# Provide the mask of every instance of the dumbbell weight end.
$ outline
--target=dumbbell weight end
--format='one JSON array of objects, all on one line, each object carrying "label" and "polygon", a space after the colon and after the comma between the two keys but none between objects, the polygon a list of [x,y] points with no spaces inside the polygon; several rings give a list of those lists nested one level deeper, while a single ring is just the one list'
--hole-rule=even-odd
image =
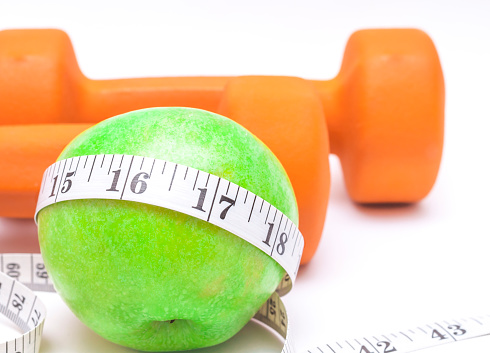
[{"label": "dumbbell weight end", "polygon": [[348,41],[341,69],[337,77],[329,81],[316,81],[315,85],[321,98],[329,130],[331,152],[338,155],[341,163],[348,193],[353,200],[360,203],[408,203],[420,201],[429,193],[436,179],[442,155],[444,127],[444,81],[440,61],[433,42],[426,33],[414,29],[376,29],[355,32]]}]

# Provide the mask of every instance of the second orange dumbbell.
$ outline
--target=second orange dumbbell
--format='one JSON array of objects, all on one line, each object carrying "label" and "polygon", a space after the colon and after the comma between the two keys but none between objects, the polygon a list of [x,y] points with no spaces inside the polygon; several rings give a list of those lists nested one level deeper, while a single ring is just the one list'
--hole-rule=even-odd
[{"label": "second orange dumbbell", "polygon": [[275,153],[285,167],[296,193],[300,214],[300,228],[305,237],[305,249],[302,263],[309,261],[315,252],[322,233],[330,186],[328,159],[329,149],[340,157],[349,194],[355,201],[363,203],[403,203],[420,201],[430,191],[437,175],[443,146],[444,86],[442,72],[436,50],[430,38],[422,31],[407,29],[365,30],[354,33],[348,42],[342,66],[337,77],[329,81],[310,81],[292,77],[209,77],[153,78],[97,81],[86,78],[80,71],[69,39],[63,32],[55,30],[13,30],[0,32],[0,172],[0,217],[32,217],[43,170],[53,162],[66,144],[81,131],[106,118],[135,109],[157,106],[185,106],[204,109],[224,115],[238,122],[255,134]]}]

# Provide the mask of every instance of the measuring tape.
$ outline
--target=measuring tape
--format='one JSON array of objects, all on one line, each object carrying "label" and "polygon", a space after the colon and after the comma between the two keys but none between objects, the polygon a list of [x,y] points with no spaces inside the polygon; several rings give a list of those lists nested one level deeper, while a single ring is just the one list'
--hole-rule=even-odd
[{"label": "measuring tape", "polygon": [[38,353],[41,342],[41,337],[46,315],[46,309],[44,305],[30,288],[34,290],[47,291],[54,291],[53,285],[49,279],[42,258],[40,254],[0,254],[0,314],[4,315],[19,327],[24,332],[21,336],[6,342],[0,342],[0,352],[11,353]]},{"label": "measuring tape", "polygon": [[83,199],[106,199],[131,201],[153,205],[177,211],[201,219],[224,229],[244,239],[270,256],[284,268],[290,278],[290,285],[281,290],[289,291],[296,277],[304,245],[303,237],[295,224],[278,209],[262,198],[232,182],[206,172],[197,169],[167,161],[146,157],[116,154],[106,154],[75,157],[56,162],[45,171],[39,195],[35,218],[41,209],[58,202]]},{"label": "measuring tape", "polygon": [[[46,274],[41,256],[37,254],[0,254],[0,270],[7,273],[0,273],[0,312],[6,316],[24,330],[24,334],[18,338],[0,344],[0,353],[37,353],[39,349],[46,311],[45,307],[33,292],[16,280],[20,280],[36,290],[53,291],[53,286]],[[400,330],[378,335],[361,337],[331,342],[314,347],[303,352],[304,353],[407,353],[448,343],[484,336],[490,334],[490,315],[455,320],[441,321],[417,326],[410,329]],[[254,318],[264,323],[286,338],[285,345],[281,353],[295,353],[289,333],[286,309],[278,294],[274,293],[261,308]],[[19,311],[19,305],[22,301],[26,304]],[[9,293],[7,300],[2,292]],[[20,313],[29,313],[24,316]]]},{"label": "measuring tape", "polygon": [[[178,211],[214,224],[244,239],[270,256],[284,268],[287,274],[275,291],[253,318],[266,324],[286,339],[282,353],[294,353],[286,310],[280,297],[290,291],[296,277],[304,244],[304,240],[297,226],[284,214],[265,200],[238,185],[214,175],[187,166],[148,157],[112,154],[75,157],[59,161],[50,166],[44,173],[35,216],[36,222],[39,211],[48,206],[58,202],[81,199],[116,199],[144,203]],[[24,331],[23,335],[8,342],[0,343],[0,353],[38,353],[40,345],[46,310],[36,295],[29,289],[49,291],[55,290],[49,279],[40,255],[14,254],[0,255],[0,280],[0,311]],[[454,341],[488,334],[490,323],[475,320],[439,323],[426,327],[390,335],[383,335],[370,339],[364,338],[316,347],[308,352],[348,352],[370,353],[407,352],[443,343],[450,339]]]}]

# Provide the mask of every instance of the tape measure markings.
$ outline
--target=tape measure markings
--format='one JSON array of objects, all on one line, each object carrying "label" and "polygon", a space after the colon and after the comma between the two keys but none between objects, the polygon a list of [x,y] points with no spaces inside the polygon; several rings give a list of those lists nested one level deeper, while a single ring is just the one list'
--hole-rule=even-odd
[{"label": "tape measure markings", "polygon": [[0,314],[4,315],[21,329],[23,333],[20,337],[4,342],[0,342],[0,352],[11,353],[38,353],[46,315],[46,308],[40,299],[25,285],[18,281],[20,281],[37,290],[54,291],[54,288],[45,271],[43,262],[40,254],[0,254]]},{"label": "tape measure markings", "polygon": [[0,272],[3,272],[11,278],[19,281],[34,290],[45,291],[53,291],[53,284],[48,276],[41,254],[0,254]]},{"label": "tape measure markings", "polygon": [[[0,272],[0,312],[21,328],[25,333],[20,337],[0,344],[0,353],[37,353],[39,349],[46,311],[45,307],[35,294],[28,289],[33,287],[45,291],[55,291],[49,277],[45,278],[44,266],[40,254],[0,254],[0,271],[10,270],[10,274],[17,278],[12,278]],[[428,324],[411,329],[396,331],[387,334],[366,336],[327,343],[305,351],[310,353],[407,353],[448,343],[484,336],[490,334],[490,315],[454,320],[449,320]],[[255,315],[254,319],[262,322],[273,329],[286,339],[282,353],[294,353],[294,346],[290,333],[291,329],[284,304],[280,298],[281,293],[288,287],[287,281],[291,281],[287,276],[279,287]],[[20,311],[18,306],[24,296],[23,307]],[[24,305],[31,302],[30,307]],[[20,284],[17,279],[25,282]],[[13,299],[18,299],[14,304]],[[29,312],[24,309],[29,307]]]},{"label": "tape measure markings", "polygon": [[401,352],[406,353],[437,346],[448,343],[460,341],[483,336],[490,335],[490,315],[479,317],[480,321],[473,318],[436,322],[425,325],[425,330],[419,326],[415,328],[393,332],[386,334],[361,337],[349,340],[343,340],[346,344],[342,344],[338,341],[321,346],[314,347],[306,352],[311,353],[342,353],[346,352],[365,353],[378,353]]},{"label": "tape measure markings", "polygon": [[[223,183],[220,177],[194,168],[171,162],[147,157],[111,154],[113,155],[94,155],[69,158],[56,162],[48,168],[43,177],[43,187],[40,192],[36,214],[43,208],[57,202],[79,199],[117,199],[145,203],[170,209],[190,215],[218,226],[246,240],[276,260],[288,273],[294,283],[304,245],[304,240],[296,225],[280,211],[261,197],[229,181]],[[84,167],[79,168],[80,162],[85,157]],[[263,213],[264,203],[267,207],[267,214]],[[260,211],[255,205],[261,201]],[[161,173],[153,173],[154,170],[161,170]],[[236,192],[235,198],[229,197]]]}]

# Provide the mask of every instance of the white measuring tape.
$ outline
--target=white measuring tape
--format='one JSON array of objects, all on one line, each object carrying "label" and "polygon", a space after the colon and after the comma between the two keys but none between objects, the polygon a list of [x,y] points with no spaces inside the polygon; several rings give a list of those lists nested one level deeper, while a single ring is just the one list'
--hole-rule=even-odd
[{"label": "white measuring tape", "polygon": [[282,266],[294,283],[301,258],[304,242],[303,237],[295,224],[285,215],[267,201],[247,190],[229,181],[197,169],[158,159],[138,156],[110,154],[106,155],[93,155],[70,158],[56,162],[45,171],[38,200],[35,218],[41,209],[55,203],[69,200],[86,199],[107,199],[131,201],[153,205],[177,211],[201,219],[224,229],[244,239],[270,256]]},{"label": "white measuring tape", "polygon": [[[35,219],[41,209],[57,202],[80,199],[118,199],[155,205],[184,213],[206,221],[225,229],[247,241],[266,253],[281,265],[287,274],[276,290],[254,317],[272,328],[286,339],[282,353],[293,353],[286,310],[279,297],[290,291],[296,277],[304,244],[303,237],[295,224],[285,215],[267,201],[231,182],[211,174],[189,167],[166,161],[146,157],[110,154],[75,157],[56,162],[45,171],[39,196]],[[39,351],[46,310],[43,304],[27,286],[35,290],[53,291],[53,286],[48,277],[40,255],[16,254],[3,254],[0,258],[0,287],[0,312],[19,326],[25,332],[22,336],[7,342],[0,343],[0,353],[35,353]],[[460,321],[436,323],[415,329],[377,337],[357,339],[318,346],[307,352],[345,352],[374,353],[407,352],[452,341],[490,334],[490,318],[485,320],[481,318]]]},{"label": "white measuring tape", "polygon": [[41,342],[41,337],[46,315],[46,309],[44,305],[33,292],[27,286],[34,290],[47,291],[54,291],[53,285],[50,281],[44,266],[42,258],[40,254],[0,254],[0,314],[4,315],[19,327],[24,332],[21,336],[6,342],[0,342],[0,353],[38,353]]},{"label": "white measuring tape", "polygon": [[[23,335],[11,341],[0,343],[0,353],[37,353],[39,349],[46,311],[44,306],[34,293],[13,278],[22,281],[37,290],[52,291],[53,287],[46,274],[42,260],[39,254],[32,255],[26,254],[0,254],[1,270],[7,273],[0,273],[0,311],[25,331]],[[302,353],[406,353],[453,342],[484,336],[490,334],[490,315],[455,320],[441,321],[379,335],[361,337],[331,342],[317,346]],[[288,327],[286,310],[278,294],[274,293],[271,297],[262,307],[254,318],[265,323],[287,339],[282,353],[294,353],[290,335],[287,335]],[[7,300],[3,293],[8,293]],[[21,310],[19,304],[23,304]]]}]

